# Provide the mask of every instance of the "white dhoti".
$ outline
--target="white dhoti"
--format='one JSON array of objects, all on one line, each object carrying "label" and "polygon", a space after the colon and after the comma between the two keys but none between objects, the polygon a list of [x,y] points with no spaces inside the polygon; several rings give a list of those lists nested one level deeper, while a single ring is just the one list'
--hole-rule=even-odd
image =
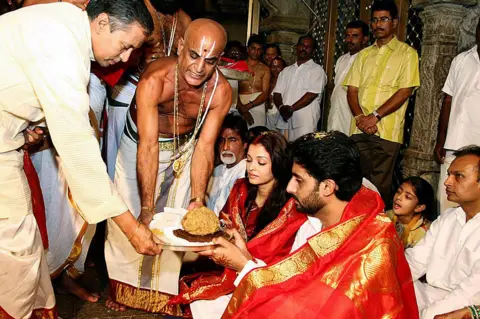
[{"label": "white dhoti", "polygon": [[108,174],[113,181],[114,181],[116,160],[122,136],[125,126],[127,113],[130,105],[134,98],[138,80],[139,78],[132,75],[125,75],[112,89],[108,97],[108,119],[106,139],[106,157]]},{"label": "white dhoti", "polygon": [[73,206],[68,194],[68,187],[61,166],[61,161],[54,149],[51,148],[32,155],[32,160],[39,178],[45,205],[45,210],[48,238],[49,236],[49,247],[45,251],[50,275],[53,279],[58,276],[66,269],[70,275],[74,278],[84,271],[84,267],[86,256],[96,229],[96,224],[90,225],[84,220]]},{"label": "white dhoti", "polygon": [[35,218],[32,214],[30,190],[23,169],[23,151],[11,151],[6,153],[0,153],[0,209],[11,217],[0,219],[0,317],[7,315],[15,318],[46,317],[54,317],[55,298],[44,255],[42,242]]},{"label": "white dhoti", "polygon": [[[105,246],[105,255],[110,281],[110,295],[113,300],[128,307],[151,312],[158,312],[173,315],[182,315],[179,306],[166,305],[172,295],[178,294],[179,275],[183,257],[183,253],[164,250],[160,256],[151,257],[138,254],[131,245],[125,235],[110,218],[108,222],[107,239]],[[159,162],[156,190],[157,197],[156,202],[157,213],[163,211],[163,207],[187,208],[190,194],[190,159],[185,165],[180,175],[173,172],[173,164],[170,160],[173,144],[169,141],[160,141]],[[115,185],[133,215],[138,218],[141,210],[141,200],[136,168],[137,150],[136,126],[128,115],[125,131],[122,138],[118,154],[115,175]]]},{"label": "white dhoti", "polygon": [[[259,126],[266,126],[266,114],[265,105],[263,102],[262,104],[254,107],[249,110],[249,113],[252,115],[254,122],[252,125],[249,125],[249,128]],[[241,103],[243,104],[247,104],[254,100],[263,93],[261,92],[256,92],[258,93],[246,94],[241,94],[239,95]]]}]

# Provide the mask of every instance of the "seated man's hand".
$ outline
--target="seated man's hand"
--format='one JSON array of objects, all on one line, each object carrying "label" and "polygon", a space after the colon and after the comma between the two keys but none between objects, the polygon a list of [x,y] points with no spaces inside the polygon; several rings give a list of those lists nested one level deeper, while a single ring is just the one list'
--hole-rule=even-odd
[{"label": "seated man's hand", "polygon": [[151,256],[160,254],[162,250],[155,240],[157,238],[153,234],[148,227],[141,223],[140,223],[138,229],[131,235],[130,242],[135,249],[139,254],[147,255],[151,255]]},{"label": "seated man's hand", "polygon": [[239,273],[244,268],[248,261],[252,259],[252,257],[248,251],[245,244],[238,231],[234,230],[232,232],[235,240],[235,244],[231,243],[224,238],[220,237],[212,239],[216,246],[212,249],[197,252],[199,255],[206,256],[213,260],[214,262],[227,268],[229,268]]},{"label": "seated man's hand", "polygon": [[468,308],[464,308],[455,311],[444,314],[438,315],[435,316],[434,319],[470,319],[472,318],[470,310]]}]

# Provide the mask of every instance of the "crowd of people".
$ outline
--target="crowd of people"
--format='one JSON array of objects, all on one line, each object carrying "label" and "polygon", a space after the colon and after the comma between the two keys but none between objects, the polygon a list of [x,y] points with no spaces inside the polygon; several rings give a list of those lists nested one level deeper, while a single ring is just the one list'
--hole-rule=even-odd
[{"label": "crowd of people", "polygon": [[[395,193],[391,194],[393,169],[403,141],[406,106],[414,91],[420,87],[418,52],[394,36],[400,18],[394,1],[378,0],[371,5],[370,26],[361,20],[348,23],[345,33],[346,53],[337,59],[329,114],[320,114],[328,75],[313,59],[317,44],[311,35],[300,36],[295,47],[295,62],[288,66],[278,45],[252,34],[245,47],[239,41],[229,41],[224,27],[210,19],[191,19],[179,1],[146,0],[28,1],[11,1],[0,17],[0,277],[0,318],[57,318],[52,278],[61,288],[87,302],[99,302],[101,296],[79,285],[97,223],[107,220],[104,252],[109,278],[109,296],[105,306],[118,312],[131,308],[176,317],[213,318],[405,318],[439,319],[480,318],[480,236],[475,235],[480,211],[480,132],[474,120],[479,115],[475,99],[480,96],[480,63],[478,46],[456,56],[451,65],[445,86],[434,158],[442,166],[437,196],[431,184],[418,175],[404,179]],[[206,206],[214,212],[231,238],[215,237],[213,246],[193,254],[164,249],[149,227],[155,217],[171,208],[191,210]],[[223,59],[245,63],[249,79],[233,83],[219,69]],[[318,129],[321,117],[329,116],[325,132]],[[475,36],[480,44],[480,19]],[[369,46],[370,30],[376,42]]]}]

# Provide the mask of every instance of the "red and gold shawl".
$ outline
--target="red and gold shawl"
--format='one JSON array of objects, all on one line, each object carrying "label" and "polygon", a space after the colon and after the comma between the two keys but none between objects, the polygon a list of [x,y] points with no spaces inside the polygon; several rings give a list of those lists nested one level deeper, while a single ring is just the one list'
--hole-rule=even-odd
[{"label": "red and gold shawl", "polygon": [[285,258],[272,263],[266,262],[268,266],[255,269],[245,276],[235,291],[222,319],[239,318],[259,319],[268,318],[403,318],[414,319],[418,318],[418,313],[410,270],[403,253],[403,246],[396,234],[393,224],[382,212],[384,205],[378,194],[362,187],[347,206],[339,223],[322,231],[308,239],[307,243]]},{"label": "red and gold shawl", "polygon": [[[281,210],[277,218],[260,232],[252,240],[247,243],[247,247],[252,255],[268,263],[272,263],[285,257],[290,253],[297,232],[300,227],[307,219],[306,215],[296,211],[295,207],[295,203],[292,198]],[[222,274],[208,273],[203,273],[184,276],[180,281],[180,294],[169,301],[169,304],[187,304],[197,300],[212,300],[222,296],[233,292],[235,288],[234,284],[237,274],[233,271],[229,269],[225,269]],[[242,214],[243,202],[240,199],[238,208],[233,209],[233,216],[238,216]],[[229,198],[232,198],[232,193],[236,196],[233,189]],[[235,219],[232,221],[235,227]],[[242,184],[238,182],[237,186]]]}]

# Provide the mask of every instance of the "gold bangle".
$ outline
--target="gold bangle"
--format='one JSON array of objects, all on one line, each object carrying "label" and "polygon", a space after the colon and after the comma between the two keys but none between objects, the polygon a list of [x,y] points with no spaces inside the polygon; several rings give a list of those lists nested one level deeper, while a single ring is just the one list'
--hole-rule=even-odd
[{"label": "gold bangle", "polygon": [[355,120],[359,120],[357,119],[360,118],[360,117],[365,115],[364,114],[360,114],[354,117]]},{"label": "gold bangle", "polygon": [[154,208],[146,206],[142,206],[141,209],[142,210],[152,211],[153,213],[154,209]]},{"label": "gold bangle", "polygon": [[139,229],[141,225],[140,221],[139,223],[138,221],[138,225],[136,229],[132,234],[128,240],[130,242],[131,240]]},{"label": "gold bangle", "polygon": [[200,197],[193,197],[195,198],[191,198],[189,202],[190,204],[194,202],[202,202],[200,203],[204,204],[204,199]]}]

